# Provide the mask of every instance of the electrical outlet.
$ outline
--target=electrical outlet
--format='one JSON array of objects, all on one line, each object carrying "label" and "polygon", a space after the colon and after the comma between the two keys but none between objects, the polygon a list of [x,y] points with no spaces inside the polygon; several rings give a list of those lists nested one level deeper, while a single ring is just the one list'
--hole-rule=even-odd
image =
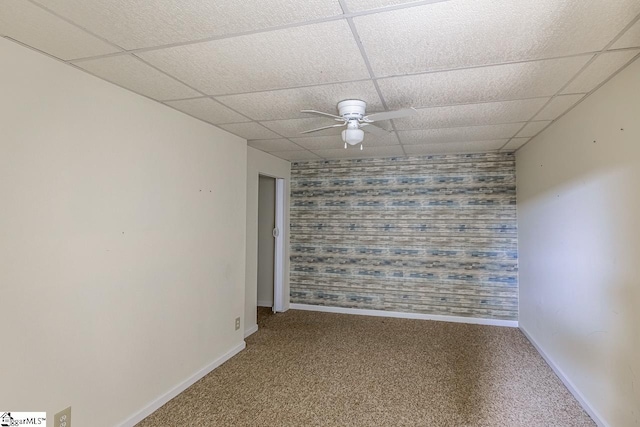
[{"label": "electrical outlet", "polygon": [[71,407],[68,407],[62,411],[56,414],[55,413],[54,422],[54,427],[71,427]]},{"label": "electrical outlet", "polygon": [[237,317],[235,320],[235,330],[239,330],[240,328],[240,317]]}]

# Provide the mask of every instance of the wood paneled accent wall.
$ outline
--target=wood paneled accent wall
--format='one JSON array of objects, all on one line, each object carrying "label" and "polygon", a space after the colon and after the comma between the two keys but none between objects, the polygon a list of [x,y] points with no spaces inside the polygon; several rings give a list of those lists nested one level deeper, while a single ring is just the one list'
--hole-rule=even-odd
[{"label": "wood paneled accent wall", "polygon": [[484,153],[477,154],[302,162],[292,163],[291,200],[291,302],[295,303],[494,319],[517,320],[518,306],[515,159],[513,153]]}]

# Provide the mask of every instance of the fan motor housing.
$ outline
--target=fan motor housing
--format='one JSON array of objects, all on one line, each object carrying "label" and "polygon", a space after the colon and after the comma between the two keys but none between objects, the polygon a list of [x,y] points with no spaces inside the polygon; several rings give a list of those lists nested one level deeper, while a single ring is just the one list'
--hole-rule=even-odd
[{"label": "fan motor housing", "polygon": [[364,116],[366,109],[366,102],[361,100],[345,100],[338,103],[337,108],[338,106],[339,115],[347,120],[361,120]]}]

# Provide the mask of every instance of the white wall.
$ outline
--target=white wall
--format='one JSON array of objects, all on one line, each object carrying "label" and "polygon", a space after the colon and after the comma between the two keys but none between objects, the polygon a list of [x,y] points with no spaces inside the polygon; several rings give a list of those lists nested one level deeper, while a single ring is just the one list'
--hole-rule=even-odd
[{"label": "white wall", "polygon": [[74,426],[114,426],[222,355],[243,345],[243,328],[234,331],[234,318],[244,316],[246,142],[219,129],[103,81],[19,45],[0,38],[0,277],[2,316],[0,322],[2,382],[0,395],[1,409],[19,411],[47,411],[49,418],[71,404]]},{"label": "white wall", "polygon": [[613,426],[640,426],[640,59],[628,67],[517,153],[518,214],[520,261],[520,325],[583,398],[603,424]]},{"label": "white wall", "polygon": [[245,291],[245,333],[248,334],[255,331],[257,327],[257,318],[256,314],[257,300],[258,247],[258,191],[260,174],[277,178],[285,178],[285,235],[284,244],[285,248],[284,261],[284,285],[283,293],[287,300],[284,306],[285,312],[289,307],[289,212],[290,186],[290,162],[283,160],[259,150],[247,147],[247,175],[246,180],[247,184],[246,199],[247,214],[246,219],[246,273],[245,278],[246,282]]}]

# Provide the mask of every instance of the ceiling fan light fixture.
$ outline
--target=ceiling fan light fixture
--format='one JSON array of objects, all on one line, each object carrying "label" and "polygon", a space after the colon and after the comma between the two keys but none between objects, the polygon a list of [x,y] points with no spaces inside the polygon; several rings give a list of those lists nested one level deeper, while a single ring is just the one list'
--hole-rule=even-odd
[{"label": "ceiling fan light fixture", "polygon": [[342,131],[342,138],[344,142],[350,145],[355,145],[362,142],[364,138],[364,131],[360,129],[346,129]]},{"label": "ceiling fan light fixture", "polygon": [[339,102],[337,106],[339,115],[315,110],[301,110],[302,113],[307,113],[330,118],[341,123],[329,125],[301,132],[301,134],[305,134],[338,127],[348,127],[340,133],[347,149],[349,144],[353,146],[363,142],[364,137],[364,132],[370,133],[378,137],[385,137],[390,133],[386,129],[376,126],[374,122],[400,118],[416,114],[418,112],[413,108],[407,108],[399,110],[374,113],[369,115],[366,114],[366,102],[361,100],[353,99],[348,99]]}]

